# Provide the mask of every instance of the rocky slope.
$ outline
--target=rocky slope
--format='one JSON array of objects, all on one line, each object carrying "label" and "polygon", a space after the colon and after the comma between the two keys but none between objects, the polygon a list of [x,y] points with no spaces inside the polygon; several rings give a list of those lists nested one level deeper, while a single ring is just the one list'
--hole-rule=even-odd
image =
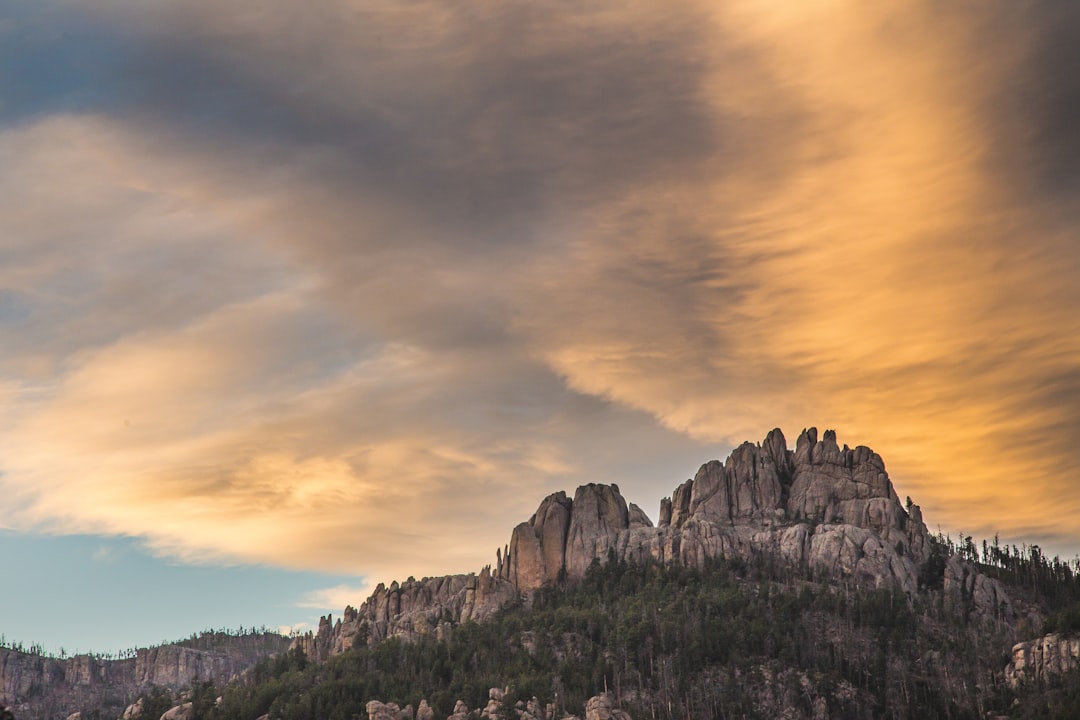
[{"label": "rocky slope", "polygon": [[[440,577],[381,586],[358,608],[346,607],[343,620],[322,619],[319,630],[295,641],[310,657],[323,660],[360,642],[372,643],[393,636],[409,638],[432,633],[445,633],[461,621],[483,619],[514,598],[529,598],[532,592],[561,578],[580,579],[594,559],[603,562],[611,555],[629,561],[679,562],[696,568],[711,558],[723,557],[784,563],[799,572],[852,582],[862,586],[899,588],[912,597],[918,590],[920,572],[929,560],[930,539],[918,505],[900,502],[880,456],[867,447],[839,446],[834,432],[802,431],[792,451],[779,428],[772,430],[760,444],[743,443],[723,463],[710,460],[662,501],[655,526],[642,509],[624,499],[617,485],[590,484],[578,488],[572,499],[561,491],[544,498],[533,517],[514,528],[509,544],[496,552],[496,563],[477,574]],[[970,564],[953,557],[944,578],[946,592],[971,615],[1009,622],[1016,612],[1002,584],[977,572]]]}]

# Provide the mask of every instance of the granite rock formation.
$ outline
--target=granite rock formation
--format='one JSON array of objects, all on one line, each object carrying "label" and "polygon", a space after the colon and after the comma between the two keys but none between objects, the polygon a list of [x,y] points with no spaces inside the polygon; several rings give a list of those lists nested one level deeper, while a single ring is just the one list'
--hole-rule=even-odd
[{"label": "granite rock formation", "polygon": [[[762,559],[786,565],[801,573],[871,587],[894,587],[912,596],[918,591],[919,573],[930,555],[930,538],[918,505],[900,502],[879,455],[867,447],[839,446],[834,431],[803,430],[792,451],[780,429],[773,429],[761,443],[743,443],[723,462],[710,460],[662,501],[656,526],[638,506],[626,502],[617,485],[590,484],[579,487],[571,500],[563,491],[545,497],[532,517],[513,529],[509,544],[496,552],[496,565],[473,575],[458,575],[381,585],[359,609],[349,608],[335,625],[327,615],[317,631],[295,641],[312,657],[321,660],[360,642],[375,642],[390,636],[413,637],[432,633],[445,634],[460,621],[484,619],[511,599],[525,597],[544,585],[582,578],[592,562],[612,557],[628,561],[652,560],[698,566],[712,558]],[[1008,621],[1015,611],[1002,585],[955,558],[949,564],[944,581],[947,594],[971,616]]]},{"label": "granite rock formation", "polygon": [[213,681],[218,684],[226,682],[246,668],[248,663],[241,663],[224,653],[204,651],[172,645],[165,645],[157,647],[138,649],[135,660],[134,681],[140,687],[158,686],[173,687],[181,687],[189,685],[193,681]]},{"label": "granite rock formation", "polygon": [[971,563],[956,556],[951,556],[946,563],[943,581],[945,594],[952,606],[966,617],[987,620],[1010,620],[1017,615],[1017,611],[1001,583],[979,572]]},{"label": "granite rock formation", "polygon": [[342,618],[334,624],[330,615],[321,618],[318,631],[297,637],[293,645],[301,647],[309,658],[319,662],[346,650],[358,642],[375,642],[394,636],[409,638],[430,634],[442,636],[454,625],[469,620],[482,621],[519,594],[509,581],[493,576],[489,567],[485,567],[479,574],[457,575],[394,582],[388,587],[380,583],[371,596],[358,608],[346,607]]},{"label": "granite rock formation", "polygon": [[1005,670],[1005,678],[1010,687],[1016,688],[1025,683],[1037,683],[1045,681],[1050,676],[1063,674],[1080,666],[1080,637],[1067,637],[1057,634],[1050,634],[1040,638],[1015,644],[1012,649],[1010,663]]},{"label": "granite rock formation", "polygon": [[917,572],[928,551],[929,537],[917,506],[904,507],[896,496],[880,457],[868,448],[838,447],[834,433],[828,430],[819,442],[816,429],[803,431],[794,451],[788,450],[781,430],[772,430],[762,444],[743,443],[724,462],[710,461],[661,503],[660,521],[655,527],[637,506],[629,507],[615,485],[587,485],[579,488],[571,502],[562,492],[546,498],[532,519],[515,528],[504,562],[499,562],[499,575],[524,594],[555,580],[562,573],[570,579],[581,578],[594,558],[604,559],[611,551],[624,560],[680,561],[694,566],[712,557],[752,558],[767,552],[801,569],[821,568],[831,574],[878,586],[892,584],[912,594],[917,590]]},{"label": "granite rock formation", "polygon": [[407,706],[403,709],[394,703],[384,703],[374,700],[368,702],[365,707],[369,720],[413,720],[414,714],[411,706]]},{"label": "granite rock formation", "polygon": [[616,709],[610,695],[603,694],[589,699],[586,704],[585,720],[630,720],[630,716],[622,710]]}]

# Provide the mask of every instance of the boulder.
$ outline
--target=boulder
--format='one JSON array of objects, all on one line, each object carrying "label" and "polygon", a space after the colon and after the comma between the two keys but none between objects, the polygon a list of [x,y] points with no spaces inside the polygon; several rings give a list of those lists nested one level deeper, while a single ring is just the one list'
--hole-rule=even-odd
[{"label": "boulder", "polygon": [[144,707],[144,700],[141,696],[136,702],[126,707],[121,717],[121,720],[136,720],[142,715]]},{"label": "boulder", "polygon": [[489,720],[497,720],[506,716],[503,706],[503,701],[506,694],[505,690],[497,688],[491,688],[489,691],[489,699],[487,705],[480,712],[480,717]]},{"label": "boulder", "polygon": [[458,700],[455,705],[453,712],[446,720],[468,720],[470,713],[468,706],[462,701]]},{"label": "boulder", "polygon": [[435,715],[433,710],[428,703],[426,699],[422,699],[416,711],[416,720],[434,720]]},{"label": "boulder", "polygon": [[160,720],[192,720],[194,714],[193,707],[191,702],[187,702],[169,709],[161,715]]},{"label": "boulder", "polygon": [[386,703],[376,700],[372,700],[367,703],[365,707],[369,720],[399,720],[400,712],[399,706],[393,703]]},{"label": "boulder", "polygon": [[612,715],[613,705],[609,697],[605,694],[592,697],[587,700],[585,710],[585,720],[611,720]]}]

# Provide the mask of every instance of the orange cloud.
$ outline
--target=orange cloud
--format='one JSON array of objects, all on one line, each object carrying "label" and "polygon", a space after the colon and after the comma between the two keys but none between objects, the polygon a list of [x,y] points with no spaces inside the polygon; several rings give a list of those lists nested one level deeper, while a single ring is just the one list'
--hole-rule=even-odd
[{"label": "orange cloud", "polygon": [[[728,174],[719,159],[710,177],[648,187],[599,213],[576,241],[563,282],[553,282],[528,318],[538,350],[574,387],[649,411],[669,427],[712,441],[731,443],[761,436],[773,424],[796,429],[811,422],[836,425],[845,437],[875,446],[888,460],[899,485],[930,507],[929,517],[947,528],[1030,533],[1059,540],[1080,530],[1061,504],[1069,502],[1066,459],[1022,438],[1051,437],[1074,425],[1068,407],[1034,406],[1039,382],[1068,376],[1080,354],[1075,327],[1076,292],[1053,279],[1075,265],[1075,258],[1026,251],[1019,233],[1046,233],[1034,210],[985,169],[994,140],[981,114],[995,79],[1007,74],[1024,49],[1021,42],[982,53],[965,18],[938,17],[937,10],[911,4],[818,3],[778,10],[773,4],[736,3],[718,22],[738,25],[756,60],[749,82],[724,68],[715,75],[712,98],[717,115],[770,116],[773,107],[798,106],[804,115],[797,137],[780,137],[786,173],[767,184],[751,173]],[[773,79],[771,89],[761,86],[759,74]]]},{"label": "orange cloud", "polygon": [[[23,528],[136,535],[186,561],[257,562],[355,572],[373,578],[474,569],[546,492],[585,481],[618,481],[631,499],[649,505],[726,445],[816,423],[883,454],[900,492],[920,501],[932,526],[1045,540],[1067,549],[1080,539],[1068,470],[1080,402],[1077,264],[1067,187],[1051,214],[1034,178],[1042,167],[1007,141],[1039,135],[1021,112],[998,108],[1003,92],[1035,82],[1025,69],[1044,45],[1030,18],[999,6],[953,12],[921,3],[837,2],[776,3],[622,4],[556,14],[506,4],[334,5],[296,20],[285,2],[250,13],[210,2],[143,9],[129,22],[149,41],[131,83],[154,88],[159,65],[176,70],[180,104],[153,95],[131,117],[99,112],[36,118],[0,134],[2,248],[8,255],[0,279],[19,320],[0,330],[0,464],[6,520]],[[94,6],[99,20],[120,24],[131,4],[119,1]]]}]

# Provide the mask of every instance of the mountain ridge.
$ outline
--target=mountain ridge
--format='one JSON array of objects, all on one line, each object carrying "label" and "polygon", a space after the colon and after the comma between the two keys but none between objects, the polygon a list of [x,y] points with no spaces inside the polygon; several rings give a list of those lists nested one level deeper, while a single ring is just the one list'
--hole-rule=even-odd
[{"label": "mountain ridge", "polygon": [[[318,662],[345,651],[358,642],[372,644],[391,637],[443,636],[461,622],[484,620],[511,601],[528,600],[533,591],[560,581],[581,579],[592,562],[604,562],[610,557],[628,561],[656,560],[698,567],[711,558],[779,561],[798,573],[819,575],[865,587],[895,587],[912,598],[931,559],[931,539],[918,504],[901,503],[880,456],[867,446],[839,446],[834,430],[803,429],[791,450],[780,428],[772,429],[761,443],[743,442],[723,461],[704,462],[694,477],[678,485],[660,504],[657,525],[636,504],[626,502],[617,485],[591,483],[578,487],[571,499],[563,490],[544,497],[533,516],[513,528],[509,543],[496,550],[496,562],[477,572],[382,584],[358,607],[347,606],[336,624],[330,614],[321,618],[318,630],[299,637],[292,643]],[[1012,624],[1023,614],[1001,583],[954,557],[941,568],[943,589],[972,616]]]}]

